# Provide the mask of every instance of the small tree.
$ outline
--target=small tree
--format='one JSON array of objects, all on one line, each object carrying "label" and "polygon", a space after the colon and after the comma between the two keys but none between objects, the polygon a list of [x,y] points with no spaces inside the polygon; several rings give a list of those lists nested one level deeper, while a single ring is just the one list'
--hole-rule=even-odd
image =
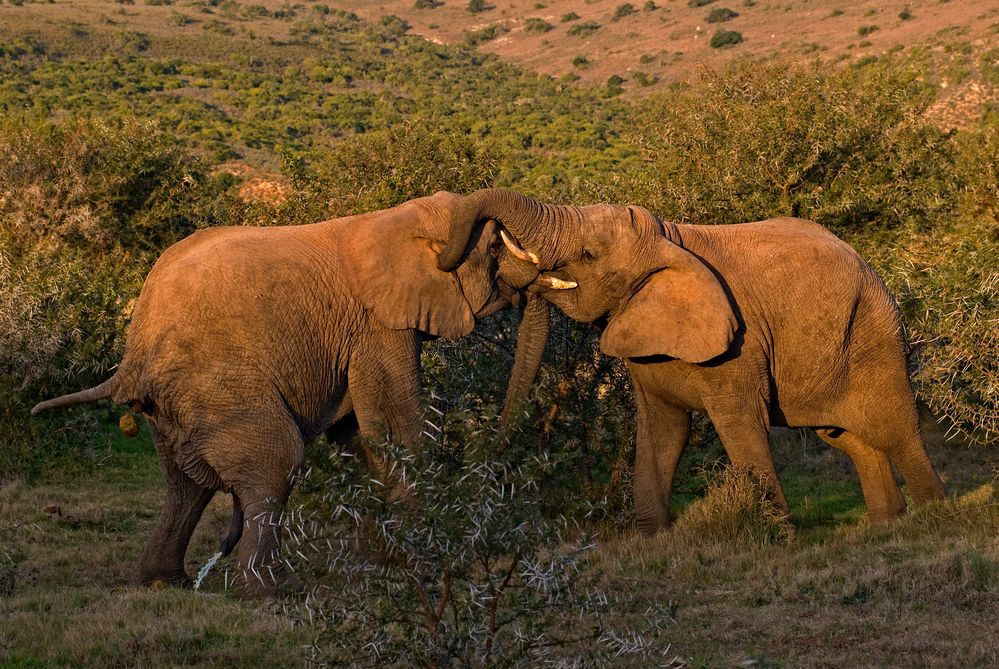
[{"label": "small tree", "polygon": [[727,8],[719,7],[711,10],[705,19],[709,23],[719,23],[728,21],[739,16],[739,14],[733,10]]}]

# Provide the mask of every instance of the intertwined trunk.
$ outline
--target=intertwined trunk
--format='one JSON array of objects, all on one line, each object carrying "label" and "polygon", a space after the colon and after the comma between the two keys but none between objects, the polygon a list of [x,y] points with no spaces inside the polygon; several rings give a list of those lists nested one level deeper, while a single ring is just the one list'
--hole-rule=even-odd
[{"label": "intertwined trunk", "polygon": [[494,219],[513,236],[521,247],[539,256],[541,269],[550,268],[569,259],[580,243],[578,226],[581,216],[579,209],[573,206],[547,205],[513,191],[504,189],[484,189],[475,192],[465,198],[452,214],[451,234],[438,259],[438,266],[443,271],[451,271],[463,261],[478,222],[490,219]]}]

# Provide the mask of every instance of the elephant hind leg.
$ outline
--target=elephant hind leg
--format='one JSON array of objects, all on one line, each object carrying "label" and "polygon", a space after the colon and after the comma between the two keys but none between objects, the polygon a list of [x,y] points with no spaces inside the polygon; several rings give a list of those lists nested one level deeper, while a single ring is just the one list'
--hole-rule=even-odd
[{"label": "elephant hind leg", "polygon": [[283,578],[275,563],[280,544],[282,512],[292,490],[292,476],[302,464],[304,457],[304,446],[301,433],[290,417],[281,416],[271,421],[261,418],[259,423],[215,437],[206,452],[221,461],[214,466],[240,503],[242,525],[241,532],[230,531],[229,537],[241,533],[235,551],[238,568],[236,587],[241,596],[256,597],[274,594]]},{"label": "elephant hind leg", "polygon": [[904,479],[913,501],[918,504],[946,498],[946,490],[930,461],[920,432],[917,409],[903,360],[899,359],[886,366],[870,365],[865,368],[864,382],[862,388],[854,388],[845,404],[844,419],[837,424],[855,435],[864,443],[875,450],[885,453]]},{"label": "elephant hind leg", "polygon": [[903,477],[914,502],[918,504],[947,498],[946,490],[928,457],[918,426],[918,419],[913,405],[910,416],[906,416],[904,420],[888,419],[883,422],[873,421],[869,424],[858,427],[855,431],[862,440],[878,451],[884,452]]},{"label": "elephant hind leg", "polygon": [[201,486],[183,472],[173,460],[172,455],[159,444],[157,449],[166,481],[166,496],[157,524],[142,553],[139,566],[139,579],[142,584],[149,584],[160,581],[170,584],[188,585],[190,581],[184,567],[184,557],[193,532],[204,510],[215,494],[215,490]]},{"label": "elephant hind leg", "polygon": [[875,449],[867,444],[854,433],[836,428],[816,428],[816,432],[823,441],[844,452],[853,462],[858,473],[869,516],[873,522],[881,522],[893,519],[905,511],[905,502],[896,482],[887,455],[883,452]]}]

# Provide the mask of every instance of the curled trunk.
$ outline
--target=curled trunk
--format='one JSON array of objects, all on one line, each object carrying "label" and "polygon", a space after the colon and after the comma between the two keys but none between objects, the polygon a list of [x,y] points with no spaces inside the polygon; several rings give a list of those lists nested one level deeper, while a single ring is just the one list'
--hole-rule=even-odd
[{"label": "curled trunk", "polygon": [[539,257],[541,269],[553,266],[560,260],[567,259],[577,244],[579,211],[576,207],[547,205],[513,191],[504,189],[484,189],[475,192],[465,198],[452,213],[451,231],[447,243],[438,258],[438,267],[443,271],[451,271],[463,262],[479,222],[490,219],[495,220],[514,237],[520,246]]}]

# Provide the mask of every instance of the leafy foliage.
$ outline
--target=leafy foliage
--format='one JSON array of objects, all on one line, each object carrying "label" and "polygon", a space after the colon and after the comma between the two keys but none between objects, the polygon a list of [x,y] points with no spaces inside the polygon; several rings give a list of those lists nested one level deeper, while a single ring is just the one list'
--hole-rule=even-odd
[{"label": "leafy foliage", "polygon": [[919,118],[930,98],[913,73],[882,68],[866,72],[843,70],[828,74],[779,66],[746,66],[726,74],[708,73],[701,87],[671,94],[669,106],[662,102],[644,119],[639,139],[647,167],[635,199],[673,219],[692,222],[736,223],[784,215],[813,219],[843,235],[872,228],[888,229],[933,220],[956,194],[947,178],[952,161],[948,136]]},{"label": "leafy foliage", "polygon": [[[7,446],[0,450],[0,473],[33,466],[29,464],[59,450],[43,425],[27,416],[32,402],[58,393],[69,383],[76,385],[99,382],[120,359],[129,307],[158,251],[197,228],[222,222],[236,205],[219,182],[209,176],[201,162],[182,151],[152,123],[129,122],[121,124],[79,121],[57,126],[42,121],[20,122],[9,120],[0,125],[0,350],[0,413],[3,417],[0,435]],[[92,418],[68,422],[93,431]],[[81,434],[70,427],[69,436]]]}]

